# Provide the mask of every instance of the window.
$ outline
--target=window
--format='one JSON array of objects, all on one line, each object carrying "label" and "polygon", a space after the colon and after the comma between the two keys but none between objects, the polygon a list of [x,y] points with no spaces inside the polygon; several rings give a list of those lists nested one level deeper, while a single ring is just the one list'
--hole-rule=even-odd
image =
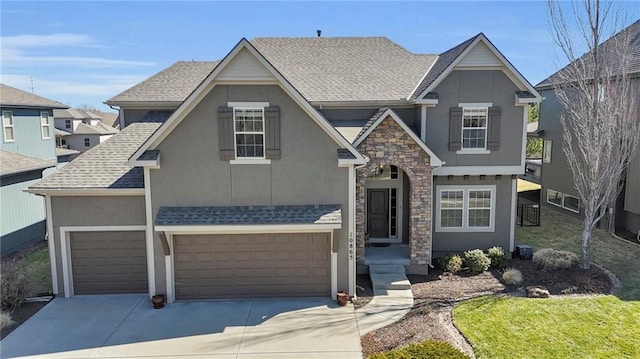
[{"label": "window", "polygon": [[466,107],[463,109],[462,138],[462,149],[486,149],[487,124],[488,108],[484,107]]},{"label": "window", "polygon": [[495,192],[495,186],[439,186],[436,219],[436,230],[440,232],[454,232],[493,231],[495,219],[494,217],[495,199],[493,195]]},{"label": "window", "polygon": [[90,147],[90,139],[88,138],[84,138],[84,146],[86,147]]},{"label": "window", "polygon": [[264,149],[264,108],[234,108],[233,117],[234,115],[234,130],[236,158],[265,158]]},{"label": "window", "polygon": [[562,206],[562,193],[551,189],[547,189],[547,202],[553,205],[560,207]]},{"label": "window", "polygon": [[546,140],[544,141],[543,150],[543,162],[546,163],[551,163],[551,159],[552,141],[550,140]]},{"label": "window", "polygon": [[369,179],[376,179],[393,180],[399,178],[399,174],[398,167],[394,165],[382,165],[376,168],[366,177]]},{"label": "window", "polygon": [[41,112],[40,117],[41,115],[41,129],[42,139],[49,139],[51,138],[50,129],[50,124],[49,113],[47,112]]},{"label": "window", "polygon": [[4,141],[7,142],[11,142],[15,141],[14,131],[13,120],[12,112],[10,111],[5,111],[1,114],[3,114],[3,133]]},{"label": "window", "polygon": [[573,212],[579,213],[579,199],[573,196],[565,194],[563,194],[562,205],[562,207]]},{"label": "window", "polygon": [[71,129],[71,120],[65,120],[65,128],[67,129]]}]

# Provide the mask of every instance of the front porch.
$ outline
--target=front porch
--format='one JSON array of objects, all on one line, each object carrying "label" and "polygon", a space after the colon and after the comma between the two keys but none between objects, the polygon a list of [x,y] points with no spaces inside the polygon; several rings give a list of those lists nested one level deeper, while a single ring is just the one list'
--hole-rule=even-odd
[{"label": "front porch", "polygon": [[402,265],[406,266],[410,265],[409,248],[408,244],[390,244],[384,247],[377,246],[374,244],[364,248],[364,264],[368,266],[371,265]]}]

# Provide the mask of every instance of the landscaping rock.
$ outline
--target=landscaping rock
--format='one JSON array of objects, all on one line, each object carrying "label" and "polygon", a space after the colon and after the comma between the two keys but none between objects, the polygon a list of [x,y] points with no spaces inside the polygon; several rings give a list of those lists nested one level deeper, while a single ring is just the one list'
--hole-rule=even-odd
[{"label": "landscaping rock", "polygon": [[549,298],[550,295],[549,290],[543,287],[539,286],[528,286],[530,287],[526,287],[526,291],[527,297],[532,298]]}]

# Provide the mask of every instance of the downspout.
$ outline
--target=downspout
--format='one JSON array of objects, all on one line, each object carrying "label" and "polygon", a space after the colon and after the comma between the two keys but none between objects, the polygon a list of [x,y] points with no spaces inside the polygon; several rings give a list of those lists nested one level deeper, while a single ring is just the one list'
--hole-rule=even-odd
[{"label": "downspout", "polygon": [[118,112],[118,120],[120,128],[120,130],[124,129],[124,120],[122,116],[122,113],[120,108],[115,109],[112,105],[108,105],[111,109],[119,111]]}]

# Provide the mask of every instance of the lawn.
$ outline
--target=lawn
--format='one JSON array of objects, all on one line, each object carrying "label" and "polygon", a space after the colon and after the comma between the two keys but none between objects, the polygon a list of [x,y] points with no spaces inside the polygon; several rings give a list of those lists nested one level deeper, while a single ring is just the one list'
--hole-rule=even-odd
[{"label": "lawn", "polygon": [[[640,246],[613,237],[601,230],[596,229],[592,232],[591,247],[591,261],[599,264],[616,274],[622,282],[622,288],[615,295],[624,300],[640,301],[640,261]],[[555,210],[543,207],[541,214],[541,227],[517,227],[516,232],[516,243],[531,245],[534,249],[551,248],[571,251],[581,256],[581,238],[582,224],[580,220],[563,214]]]},{"label": "lawn", "polygon": [[477,358],[640,358],[640,324],[640,302],[625,302],[613,296],[593,298],[567,298],[547,300],[523,298],[490,296],[472,299],[457,305],[453,311],[455,325],[460,329],[471,343]]},{"label": "lawn", "polygon": [[30,277],[32,286],[30,294],[35,295],[39,293],[52,291],[49,252],[47,247],[44,247],[25,255],[21,262],[21,264],[27,271]]},{"label": "lawn", "polygon": [[[592,234],[591,247],[591,260],[612,271],[622,282],[622,288],[613,295],[602,297],[539,299],[494,296],[472,299],[461,303],[453,309],[454,323],[471,344],[478,358],[640,358],[640,278],[640,246],[613,237],[597,228]],[[551,209],[542,208],[541,227],[516,228],[516,243],[532,245],[534,249],[549,248],[572,251],[580,256],[581,250],[581,221]]]}]

